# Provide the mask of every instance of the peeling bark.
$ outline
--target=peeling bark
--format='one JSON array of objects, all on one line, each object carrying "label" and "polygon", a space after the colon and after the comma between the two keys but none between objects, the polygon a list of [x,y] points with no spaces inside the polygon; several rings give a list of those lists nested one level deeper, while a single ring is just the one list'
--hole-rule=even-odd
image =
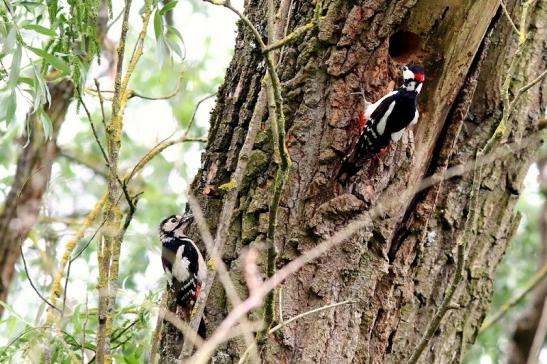
[{"label": "peeling bark", "polygon": [[[318,27],[281,51],[278,72],[283,83],[287,127],[287,141],[293,164],[279,211],[277,232],[278,268],[342,228],[362,211],[383,204],[383,215],[373,217],[369,225],[326,255],[307,265],[283,284],[283,311],[286,318],[313,308],[348,299],[358,299],[358,304],[343,306],[298,320],[268,338],[260,353],[266,363],[393,363],[408,360],[439,305],[455,270],[456,240],[463,232],[472,180],[470,173],[447,181],[407,200],[401,198],[406,190],[419,184],[425,176],[462,164],[469,164],[491,135],[501,116],[499,85],[516,44],[510,26],[500,16],[498,0],[413,0],[352,2],[333,0],[325,1],[322,21]],[[457,363],[474,340],[489,304],[495,270],[517,225],[512,211],[525,175],[539,145],[538,138],[530,138],[547,97],[545,80],[519,101],[508,140],[514,145],[525,139],[528,145],[485,166],[478,196],[480,207],[475,241],[467,242],[467,262],[463,279],[454,296],[455,309],[449,311],[419,361],[425,363]],[[257,101],[265,66],[248,29],[240,25],[234,58],[228,70],[212,117],[208,144],[201,169],[192,186],[212,227],[217,226],[224,195],[217,187],[229,181]],[[400,82],[390,50],[398,62],[416,61],[425,64],[428,76],[420,100],[421,120],[386,157],[366,161],[360,173],[343,186],[330,178],[350,146],[362,100],[348,94],[363,88],[368,100],[376,100]],[[265,268],[265,240],[275,164],[271,161],[272,149],[266,114],[257,137],[223,256],[243,296],[246,292],[240,261],[241,251],[250,244],[263,252],[261,268]],[[532,17],[532,37],[515,77],[522,85],[545,68],[545,44],[546,0],[535,4]],[[289,19],[288,31],[302,25],[313,16],[313,2],[295,0],[278,15],[277,19]],[[212,289],[207,308],[208,330],[214,329],[229,309],[219,284]],[[245,348],[241,340],[234,340],[217,351],[216,362],[236,362]],[[251,1],[247,3],[247,16],[260,28],[265,27],[265,1]],[[492,29],[491,45],[480,63],[480,55],[486,52],[485,36]],[[404,44],[394,44],[398,39],[409,40]]]}]

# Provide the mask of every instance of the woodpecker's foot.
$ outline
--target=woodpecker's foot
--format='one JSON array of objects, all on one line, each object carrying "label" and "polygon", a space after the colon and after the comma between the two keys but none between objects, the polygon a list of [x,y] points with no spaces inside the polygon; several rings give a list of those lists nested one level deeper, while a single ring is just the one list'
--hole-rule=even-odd
[{"label": "woodpecker's foot", "polygon": [[378,158],[379,158],[383,157],[388,151],[389,153],[390,147],[391,146],[389,146],[382,148],[382,149],[374,155]]}]

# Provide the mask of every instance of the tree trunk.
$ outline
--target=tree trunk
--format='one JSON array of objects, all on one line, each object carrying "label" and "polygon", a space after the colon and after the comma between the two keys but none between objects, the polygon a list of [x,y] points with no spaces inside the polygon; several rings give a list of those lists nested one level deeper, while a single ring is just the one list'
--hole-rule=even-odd
[{"label": "tree trunk", "polygon": [[[363,229],[283,282],[281,306],[284,320],[313,308],[348,299],[359,301],[297,320],[268,338],[260,353],[264,363],[393,363],[408,360],[427,328],[453,278],[456,265],[456,242],[464,231],[474,173],[468,173],[429,188],[409,199],[403,198],[407,189],[417,186],[424,177],[458,165],[473,166],[472,160],[491,136],[502,115],[500,87],[516,45],[516,37],[500,9],[498,0],[427,0],[357,1],[325,0],[320,26],[281,50],[278,71],[282,82],[287,124],[287,143],[293,163],[278,213],[277,238],[277,269],[328,237],[364,211],[382,206],[383,214],[373,216]],[[266,261],[264,245],[275,169],[266,110],[258,100],[266,67],[250,31],[240,23],[235,54],[219,93],[217,106],[212,115],[209,141],[200,171],[191,188],[198,197],[212,228],[217,226],[224,195],[219,186],[230,180],[252,116],[263,122],[251,154],[223,256],[243,296],[247,292],[241,270],[241,251],[247,246],[255,246],[263,251],[262,270]],[[420,363],[459,363],[465,351],[473,343],[490,302],[494,272],[517,225],[512,211],[528,167],[540,143],[533,135],[547,89],[545,79],[521,99],[510,122],[508,142],[515,151],[484,166],[478,196],[477,225],[473,241],[467,241],[466,260],[463,279],[456,290],[451,307],[420,357]],[[348,150],[362,102],[361,96],[349,95],[362,87],[368,100],[376,100],[400,82],[396,64],[412,61],[426,65],[426,82],[419,98],[421,117],[417,125],[385,157],[368,159],[359,174],[346,185],[332,179],[332,175]],[[516,69],[512,93],[545,68],[545,44],[546,0],[539,0],[531,6],[531,39]],[[280,0],[276,21],[290,31],[310,21],[315,4],[310,1]],[[220,284],[214,285],[206,310],[209,331],[213,330],[229,309]],[[241,340],[233,340],[215,354],[219,362],[236,362],[245,348]],[[260,30],[266,28],[266,1],[247,2],[247,15]],[[489,48],[487,34],[492,31]],[[515,1],[508,1],[509,10]]]},{"label": "tree trunk", "polygon": [[[20,255],[20,246],[26,238],[35,224],[42,204],[42,198],[48,186],[52,163],[55,159],[57,152],[57,138],[60,127],[64,119],[73,94],[73,84],[69,81],[63,81],[59,83],[50,85],[51,103],[46,110],[53,123],[53,129],[50,140],[45,140],[41,123],[36,114],[29,116],[30,133],[22,138],[22,143],[26,142],[28,137],[28,144],[22,150],[17,162],[16,174],[9,193],[4,204],[4,208],[0,214],[0,300],[6,302],[16,263]],[[0,318],[5,308],[0,305]]]},{"label": "tree trunk", "polygon": [[[42,199],[48,187],[52,166],[58,152],[57,139],[60,128],[65,119],[66,113],[74,95],[74,85],[70,80],[66,79],[60,82],[48,84],[51,100],[50,104],[45,106],[45,110],[52,121],[52,132],[49,140],[45,140],[41,123],[36,114],[29,115],[29,125],[30,133],[21,138],[21,144],[28,143],[21,151],[17,161],[16,174],[0,215],[0,301],[6,302],[15,267],[20,255],[20,247],[36,223],[43,202]],[[99,44],[104,45],[104,55],[112,66],[113,59],[108,52],[113,53],[113,48],[106,36],[108,17],[108,8],[106,3],[102,1],[97,20],[97,37]],[[4,311],[4,306],[0,306],[0,318]]]}]

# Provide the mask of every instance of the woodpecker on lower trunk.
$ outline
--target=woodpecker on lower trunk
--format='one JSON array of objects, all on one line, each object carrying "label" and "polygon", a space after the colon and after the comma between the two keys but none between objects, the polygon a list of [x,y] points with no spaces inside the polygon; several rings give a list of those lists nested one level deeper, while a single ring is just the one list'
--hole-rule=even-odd
[{"label": "woodpecker on lower trunk", "polygon": [[[192,215],[180,216],[182,215],[172,215],[162,221],[159,228],[160,238],[162,245],[162,256],[161,254],[163,268],[167,276],[168,283],[172,291],[176,292],[177,306],[176,314],[185,320],[189,322],[192,310],[200,294],[201,287],[206,278],[207,272],[205,261],[201,253],[193,241],[185,235],[186,229],[193,219]],[[205,327],[202,319],[198,332],[203,338],[205,335]]]},{"label": "woodpecker on lower trunk", "polygon": [[417,97],[425,80],[425,72],[423,67],[412,64],[402,67],[404,82],[402,86],[384,96],[373,104],[366,103],[365,109],[360,115],[360,135],[354,146],[343,162],[339,173],[354,174],[360,167],[363,161],[372,155],[385,152],[393,142],[397,142],[402,136],[407,127],[416,123],[419,117],[417,105]]}]

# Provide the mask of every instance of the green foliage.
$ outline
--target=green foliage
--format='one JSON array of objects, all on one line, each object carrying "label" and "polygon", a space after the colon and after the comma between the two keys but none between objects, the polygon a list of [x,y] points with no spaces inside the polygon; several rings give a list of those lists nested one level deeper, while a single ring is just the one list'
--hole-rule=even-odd
[{"label": "green foliage", "polygon": [[0,114],[0,120],[12,125],[12,129],[20,131],[25,130],[19,125],[14,125],[16,108],[25,106],[17,104],[17,93],[27,99],[32,112],[37,113],[45,130],[45,134],[48,138],[52,126],[50,120],[45,115],[44,108],[49,100],[48,82],[57,82],[66,77],[70,78],[78,89],[82,89],[85,79],[82,75],[82,69],[86,69],[94,56],[99,54],[100,49],[97,38],[97,28],[98,12],[101,0],[73,0],[65,1],[53,0],[45,1],[4,1],[0,3],[0,37],[2,41],[2,50],[0,54],[0,100],[5,106]]},{"label": "green foliage", "polygon": [[[113,357],[117,363],[141,363],[147,361],[151,334],[160,293],[165,283],[159,276],[148,274],[149,267],[161,270],[157,225],[165,216],[185,209],[185,187],[191,177],[187,167],[196,162],[189,157],[190,153],[195,156],[202,146],[197,144],[178,144],[154,158],[128,186],[132,194],[141,193],[137,210],[123,243],[120,271],[120,289],[112,338]],[[185,60],[185,46],[179,30],[164,21],[163,15],[178,3],[150,3],[159,18],[160,33],[152,35],[152,26],[145,40],[144,53],[130,82],[130,88],[143,95],[156,98],[168,95],[178,88],[178,92],[167,101],[143,100],[137,97],[129,99],[120,159],[120,171],[122,175],[146,154],[152,146],[175,131],[185,130],[192,117],[197,101],[214,92],[222,80],[223,68],[206,69],[207,63],[191,63]],[[16,8],[14,22],[8,12],[3,13],[10,21],[9,29],[17,29],[22,36],[21,43],[13,32],[13,47],[21,50],[21,68],[17,73],[11,66],[14,51],[0,59],[7,67],[0,80],[0,113],[15,113],[15,109],[28,106],[34,110],[46,131],[51,127],[51,122],[42,108],[50,98],[46,82],[69,78],[83,90],[92,51],[81,53],[88,43],[81,37],[92,29],[80,23],[89,20],[97,8],[91,6],[73,13],[71,7],[77,7],[77,1],[39,2]],[[19,293],[9,297],[14,306],[0,322],[0,330],[4,337],[0,344],[0,362],[23,362],[45,351],[44,343],[51,348],[51,362],[68,363],[82,358],[82,345],[87,361],[93,357],[97,328],[97,250],[96,239],[87,245],[101,221],[97,221],[77,245],[75,252],[85,249],[80,257],[72,263],[67,289],[66,307],[60,333],[42,326],[46,306],[30,288],[23,267],[19,265],[12,291]],[[24,250],[31,276],[39,291],[47,296],[62,246],[74,233],[82,218],[105,192],[106,180],[94,170],[106,172],[107,168],[83,110],[70,108],[68,118],[63,124],[59,141],[60,153],[53,166],[52,178],[43,205],[43,213],[29,239],[24,242]],[[144,142],[134,132],[132,115],[142,109],[167,110],[174,121],[167,129],[157,128],[157,140]],[[20,146],[15,143],[0,143],[0,203],[6,194],[13,179],[14,159]],[[104,146],[105,132],[97,99],[82,92],[100,139]],[[5,140],[13,140],[24,128],[12,118],[9,125],[14,132],[0,136]],[[206,136],[206,127],[201,123],[194,123],[188,136]],[[138,27],[131,24],[127,44],[127,53],[132,51]],[[23,105],[19,96],[23,93],[29,98],[29,105]],[[168,49],[159,57],[155,50],[163,45]],[[106,122],[110,117],[110,101],[105,106]],[[101,80],[102,96],[111,97]],[[8,132],[7,124],[0,121],[0,132]],[[25,292],[28,302],[18,301],[21,292]],[[11,75],[14,86],[11,90],[6,87]],[[205,41],[208,58],[210,43]],[[122,198],[122,209],[128,208]],[[11,174],[1,170],[5,167]]]}]

